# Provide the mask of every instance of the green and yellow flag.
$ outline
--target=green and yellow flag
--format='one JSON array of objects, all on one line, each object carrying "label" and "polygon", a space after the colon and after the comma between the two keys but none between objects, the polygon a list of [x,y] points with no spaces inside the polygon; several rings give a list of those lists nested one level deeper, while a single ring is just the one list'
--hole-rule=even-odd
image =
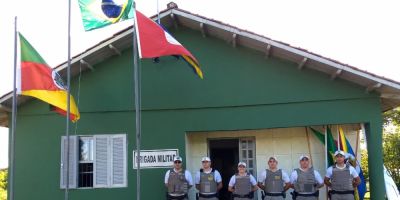
[{"label": "green and yellow flag", "polygon": [[[330,166],[334,164],[334,154],[337,149],[336,144],[331,132],[330,128],[328,126],[327,131],[327,152],[328,166]],[[325,143],[324,134],[323,134],[316,130],[310,127],[310,128],[319,141],[325,145]]]},{"label": "green and yellow flag", "polygon": [[85,31],[89,31],[95,29],[101,28],[124,20],[129,19],[134,17],[133,0],[79,0],[79,4],[81,12],[82,18],[83,23]]}]

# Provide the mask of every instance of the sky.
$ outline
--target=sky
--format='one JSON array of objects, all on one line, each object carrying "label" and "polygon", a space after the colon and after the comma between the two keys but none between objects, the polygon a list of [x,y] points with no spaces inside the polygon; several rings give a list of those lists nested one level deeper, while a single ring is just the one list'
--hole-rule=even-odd
[{"label": "sky", "polygon": [[[281,0],[277,1],[263,0],[249,0],[245,1],[225,0],[174,0],[179,8],[233,25],[289,44],[296,47],[300,47],[316,53],[356,67],[400,82],[400,22],[399,1],[381,0],[377,1],[361,0],[340,0],[332,1],[310,0]],[[0,16],[0,43],[2,47],[0,58],[0,96],[12,90],[13,77],[14,17],[17,16],[18,29],[44,58],[50,66],[55,67],[67,60],[67,37],[68,1],[40,0],[3,1]],[[101,29],[85,33],[81,21],[78,0],[72,0],[71,31],[71,38],[72,56],[82,52],[108,37],[132,24],[130,20]],[[0,169],[8,166],[8,129],[0,127]],[[157,0],[136,0],[137,9],[149,17],[157,13]],[[159,7],[162,11],[170,0],[159,0]]]}]

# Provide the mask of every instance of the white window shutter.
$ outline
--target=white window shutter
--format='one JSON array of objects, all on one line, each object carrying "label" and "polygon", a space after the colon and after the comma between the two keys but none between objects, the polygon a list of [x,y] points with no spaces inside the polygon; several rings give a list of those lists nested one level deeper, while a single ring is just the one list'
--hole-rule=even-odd
[{"label": "white window shutter", "polygon": [[67,169],[67,138],[66,136],[62,136],[61,143],[61,157],[60,178],[60,188],[64,189],[65,187],[66,189],[67,175],[67,170],[69,167],[69,188],[74,189],[72,188],[77,188],[78,172],[78,153],[79,141],[77,136],[69,136],[69,166]]},{"label": "white window shutter", "polygon": [[110,167],[110,163],[109,161],[110,159],[109,136],[103,135],[97,135],[99,136],[94,136],[94,166],[93,187],[98,188],[105,187],[109,187],[110,183],[109,178]]},{"label": "white window shutter", "polygon": [[111,187],[126,187],[127,185],[127,146],[126,135],[124,134],[121,134],[117,135],[110,136],[111,140]]}]

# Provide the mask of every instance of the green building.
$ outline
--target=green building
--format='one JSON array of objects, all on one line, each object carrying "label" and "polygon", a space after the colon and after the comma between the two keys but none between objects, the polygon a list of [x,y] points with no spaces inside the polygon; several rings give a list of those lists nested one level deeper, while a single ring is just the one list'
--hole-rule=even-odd
[{"label": "green building", "polygon": [[[173,57],[162,57],[158,63],[150,59],[141,60],[142,76],[142,146],[143,152],[141,177],[142,199],[149,200],[165,199],[164,174],[171,164],[171,157],[178,154],[184,158],[185,166],[193,175],[200,167],[200,158],[209,154],[213,160],[213,166],[223,173],[224,184],[233,173],[238,161],[244,161],[255,176],[265,169],[267,156],[275,155],[278,159],[280,167],[289,172],[298,166],[298,157],[302,154],[312,155],[314,167],[324,176],[326,167],[324,145],[313,136],[306,127],[310,126],[324,133],[325,127],[330,126],[335,138],[338,127],[342,127],[354,148],[358,146],[360,136],[366,135],[369,158],[371,199],[383,199],[385,194],[383,174],[382,143],[382,112],[400,106],[400,83],[387,79],[339,62],[233,26],[179,9],[174,3],[170,3],[167,10],[161,12],[161,23],[169,29],[171,34],[196,56],[204,72],[204,80],[199,79],[186,63]],[[102,200],[114,199],[125,200],[136,198],[136,171],[134,166],[135,134],[135,123],[132,45],[132,26],[103,41],[72,59],[72,93],[79,104],[81,119],[71,126],[69,179],[70,185],[69,195],[71,200],[91,199]],[[46,200],[63,199],[66,178],[65,123],[65,118],[50,111],[46,103],[20,95],[19,99],[15,144],[15,200],[35,199]],[[10,128],[12,94],[8,93],[0,98],[0,125]],[[55,68],[65,78],[67,62]],[[326,199],[325,189],[321,189],[320,199]],[[195,192],[192,188],[191,199]]]}]

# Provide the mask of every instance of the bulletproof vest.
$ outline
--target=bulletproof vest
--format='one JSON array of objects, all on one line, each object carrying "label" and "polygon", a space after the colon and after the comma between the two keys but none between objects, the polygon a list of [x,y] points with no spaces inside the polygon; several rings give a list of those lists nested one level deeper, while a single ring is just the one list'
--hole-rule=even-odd
[{"label": "bulletproof vest", "polygon": [[335,166],[337,165],[334,165],[332,171],[332,177],[331,181],[332,187],[331,185],[332,190],[339,191],[345,191],[354,190],[352,184],[353,179],[350,173],[349,167],[347,164],[346,167],[344,169],[340,169]]},{"label": "bulletproof vest", "polygon": [[265,192],[270,193],[280,193],[284,191],[284,182],[282,178],[282,170],[280,169],[275,172],[270,171],[272,170],[266,169],[266,178],[264,183],[265,187]]},{"label": "bulletproof vest", "polygon": [[214,169],[209,173],[204,173],[202,168],[200,171],[200,193],[216,193],[217,191],[217,184],[215,180],[215,173]]},{"label": "bulletproof vest", "polygon": [[310,168],[305,172],[298,168],[294,170],[296,170],[297,174],[298,175],[297,180],[294,185],[294,188],[296,192],[301,193],[312,193],[316,192],[316,184],[314,170],[313,168]]},{"label": "bulletproof vest", "polygon": [[168,193],[173,194],[179,195],[186,194],[188,191],[188,182],[186,181],[185,174],[185,170],[179,171],[181,172],[175,172],[172,168],[169,173],[168,186]]},{"label": "bulletproof vest", "polygon": [[236,181],[234,187],[235,187],[234,194],[245,195],[249,194],[252,190],[252,187],[250,179],[250,175],[248,174],[247,174],[244,176],[239,176],[237,173],[235,176]]}]

